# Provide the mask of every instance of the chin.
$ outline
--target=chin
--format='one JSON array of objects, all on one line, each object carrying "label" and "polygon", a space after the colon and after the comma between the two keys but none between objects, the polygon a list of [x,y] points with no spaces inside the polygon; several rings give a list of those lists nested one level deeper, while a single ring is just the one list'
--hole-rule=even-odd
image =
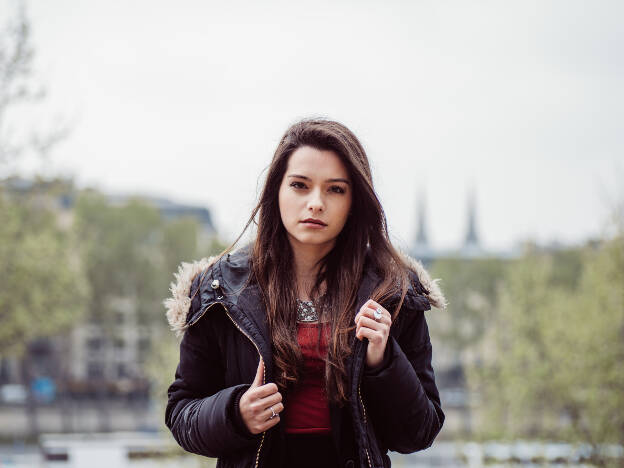
[{"label": "chin", "polygon": [[329,243],[335,241],[336,238],[334,237],[323,235],[305,234],[307,235],[290,235],[291,239],[300,244],[305,245],[321,245]]},{"label": "chin", "polygon": [[330,242],[334,239],[318,238],[306,237],[308,236],[301,238],[296,238],[296,239],[300,244],[311,245],[321,245],[326,244]]}]

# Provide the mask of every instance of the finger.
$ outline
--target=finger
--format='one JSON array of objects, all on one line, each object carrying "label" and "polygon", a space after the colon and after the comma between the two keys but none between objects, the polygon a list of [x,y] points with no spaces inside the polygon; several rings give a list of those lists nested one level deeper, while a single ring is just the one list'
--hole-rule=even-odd
[{"label": "finger", "polygon": [[368,307],[362,309],[359,314],[360,316],[362,315],[370,317],[374,319],[374,315],[377,308],[379,308],[381,312],[382,316],[381,315],[380,321],[387,323],[391,323],[392,319],[390,313],[382,306],[381,306],[372,300],[372,304]]},{"label": "finger", "polygon": [[359,310],[359,314],[366,310],[371,309],[369,310],[374,310],[378,307],[382,309],[383,312],[386,309],[378,303],[370,299],[363,304]]},{"label": "finger", "polygon": [[264,365],[263,360],[264,359],[260,358],[256,374],[253,381],[251,385],[251,387],[258,387],[262,385],[263,385],[264,377]]},{"label": "finger", "polygon": [[380,336],[387,336],[389,335],[384,328],[375,328],[364,325],[361,325],[356,331],[356,335],[362,330],[369,330],[372,332],[380,334]]},{"label": "finger", "polygon": [[376,306],[376,302],[371,299],[368,299],[361,307],[359,310],[359,313],[369,308],[373,308],[373,310]]},{"label": "finger", "polygon": [[269,409],[269,417],[261,417],[257,416],[252,425],[252,433],[257,434],[267,430],[277,424],[280,420],[279,413],[274,417],[270,417],[272,414]]},{"label": "finger", "polygon": [[277,403],[282,402],[282,394],[279,392],[275,392],[268,395],[269,396],[259,397],[257,400],[262,407],[266,408]]},{"label": "finger", "polygon": [[362,319],[373,320],[375,323],[382,324],[389,326],[393,323],[390,317],[386,315],[382,315],[382,317],[378,320],[380,321],[375,320],[374,315],[375,314],[369,311],[370,312],[363,313],[357,317],[356,321],[356,325],[358,325]]},{"label": "finger", "polygon": [[374,330],[383,332],[384,334],[389,328],[389,324],[381,321],[379,322],[366,316],[361,316],[358,322],[358,327],[365,327],[370,328]]},{"label": "finger", "polygon": [[365,318],[371,320],[375,321],[375,323],[385,324],[389,326],[392,322],[390,315],[382,312],[382,316],[378,323],[374,318],[374,313],[371,309],[367,309],[363,311],[356,316],[356,324],[359,324],[361,320]]},{"label": "finger", "polygon": [[370,311],[374,312],[378,307],[381,311],[383,315],[390,315],[390,314],[383,306],[376,302],[371,300],[367,303],[366,307],[361,308],[366,312]]},{"label": "finger", "polygon": [[254,398],[258,399],[262,399],[271,395],[278,393],[278,386],[272,382],[267,384],[254,388],[252,394]]},{"label": "finger", "polygon": [[379,332],[366,327],[362,327],[356,334],[356,338],[357,337],[361,340],[366,337],[371,343],[382,343],[384,336]]},{"label": "finger", "polygon": [[282,403],[276,403],[278,404],[271,405],[264,410],[261,414],[262,419],[263,421],[271,418],[272,414],[271,407],[276,414],[276,415],[280,413],[284,410],[284,407]]},{"label": "finger", "polygon": [[263,423],[262,423],[258,426],[259,430],[259,432],[263,432],[269,429],[277,424],[280,420],[280,416],[278,415],[274,417],[270,419],[269,419]]},{"label": "finger", "polygon": [[365,309],[373,302],[372,299],[369,299],[359,308],[358,313],[356,316],[358,315]]},{"label": "finger", "polygon": [[282,401],[269,401],[266,399],[261,400],[256,400],[249,404],[249,408],[250,412],[253,416],[252,416],[257,423],[262,423],[272,414],[270,410],[271,406],[275,409],[278,405],[283,405]]},{"label": "finger", "polygon": [[371,305],[371,304],[375,304],[377,303],[373,300],[369,298],[363,305],[362,308],[365,308]]}]

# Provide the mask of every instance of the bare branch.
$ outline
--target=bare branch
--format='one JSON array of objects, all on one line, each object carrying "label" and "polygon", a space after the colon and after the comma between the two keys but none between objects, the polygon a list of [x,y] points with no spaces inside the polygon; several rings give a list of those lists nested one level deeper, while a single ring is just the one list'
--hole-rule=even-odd
[{"label": "bare branch", "polygon": [[48,158],[53,148],[70,133],[71,125],[57,123],[53,130],[43,130],[29,122],[17,124],[21,127],[18,133],[8,126],[10,121],[15,126],[16,119],[14,113],[17,107],[33,106],[32,111],[27,112],[28,116],[36,115],[37,105],[46,99],[46,91],[42,85],[37,82],[33,65],[35,54],[31,36],[31,26],[26,11],[24,2],[20,0],[13,19],[8,22],[0,32],[0,168],[8,169],[14,163],[28,154],[33,154],[41,158]]}]

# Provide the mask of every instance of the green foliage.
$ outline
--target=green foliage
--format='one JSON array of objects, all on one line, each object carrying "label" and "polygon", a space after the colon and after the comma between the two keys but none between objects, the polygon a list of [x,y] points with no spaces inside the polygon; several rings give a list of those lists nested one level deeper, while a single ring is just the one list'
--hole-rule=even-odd
[{"label": "green foliage", "polygon": [[165,281],[169,280],[173,271],[177,271],[178,266],[182,260],[188,261],[195,260],[199,253],[198,248],[199,243],[198,234],[199,227],[197,221],[191,218],[180,218],[166,223],[163,230],[162,251],[164,258],[164,271],[166,276]]},{"label": "green foliage", "polygon": [[490,322],[494,313],[497,283],[502,279],[505,268],[505,261],[500,259],[476,259],[444,258],[436,261],[432,266],[431,271],[432,277],[444,279],[441,285],[449,305],[445,314],[431,314],[430,318],[432,333],[436,338],[441,340],[445,347],[459,353],[474,344],[479,342]]},{"label": "green foliage", "polygon": [[603,443],[624,443],[624,235],[605,240],[595,248],[588,247],[563,254],[530,252],[510,266],[498,296],[497,309],[488,338],[489,351],[482,365],[469,368],[469,385],[479,396],[477,429],[480,437],[518,438],[523,437],[557,439],[589,443],[597,447]]},{"label": "green foliage", "polygon": [[40,199],[27,196],[9,197],[4,191],[0,191],[0,294],[0,356],[22,354],[26,343],[34,339],[62,332],[73,324],[84,310],[88,288],[80,269],[80,260],[73,249],[71,232],[60,227],[55,212]]},{"label": "green foliage", "polygon": [[[151,396],[153,400],[158,408],[158,414],[164,414],[167,397],[167,391],[169,386],[173,381],[177,365],[179,361],[179,340],[171,330],[158,330],[154,340],[158,342],[158,346],[153,348],[146,365],[146,373],[152,383],[151,390]],[[208,256],[217,254],[223,251],[227,246],[221,243],[215,238],[210,242],[202,256]],[[173,281],[173,273],[177,271],[179,265],[183,258],[187,261],[192,260],[191,256],[185,257],[176,257],[172,255],[171,258],[173,265],[167,272],[169,281]],[[184,221],[180,221],[171,227],[171,232],[176,232],[184,229]],[[179,235],[174,237],[179,241],[185,239],[186,235]],[[167,429],[166,433],[170,435],[170,433]],[[163,420],[163,430],[165,429]],[[164,320],[164,312],[162,316]]]},{"label": "green foliage", "polygon": [[28,342],[36,338],[67,332],[81,319],[103,326],[106,338],[113,339],[123,324],[119,323],[122,314],[129,315],[142,327],[167,329],[162,301],[167,295],[172,275],[181,261],[191,261],[200,256],[200,251],[221,251],[224,247],[215,239],[210,239],[208,246],[200,245],[200,225],[194,218],[164,219],[156,208],[146,202],[137,199],[118,204],[111,203],[102,195],[88,190],[79,194],[74,208],[63,208],[58,204],[62,196],[75,195],[70,182],[37,180],[25,190],[14,189],[11,180],[5,180],[0,188],[0,291],[0,355],[21,353]]},{"label": "green foliage", "polygon": [[[225,247],[213,239],[208,247],[200,245],[200,227],[198,221],[191,217],[168,220],[162,217],[157,209],[145,201],[137,199],[118,204],[112,204],[98,193],[85,192],[78,199],[75,209],[75,224],[81,254],[92,293],[89,308],[89,320],[100,325],[104,331],[104,338],[112,340],[124,326],[119,317],[125,314],[147,332],[148,344],[144,351],[147,355],[148,366],[157,367],[169,362],[162,355],[163,350],[171,349],[166,345],[172,338],[165,317],[162,301],[168,294],[168,287],[180,262],[193,260]],[[151,374],[155,379],[163,379],[159,372]],[[169,378],[174,374],[170,372],[165,374]]]},{"label": "green foliage", "polygon": [[163,293],[163,282],[159,280],[159,274],[162,263],[161,245],[163,236],[163,223],[158,211],[151,206],[139,201],[132,201],[118,206],[110,204],[103,196],[95,193],[85,193],[79,197],[75,209],[75,226],[87,277],[92,290],[89,314],[92,319],[104,323],[115,319],[116,301],[122,298],[130,298],[139,315],[153,314]]}]

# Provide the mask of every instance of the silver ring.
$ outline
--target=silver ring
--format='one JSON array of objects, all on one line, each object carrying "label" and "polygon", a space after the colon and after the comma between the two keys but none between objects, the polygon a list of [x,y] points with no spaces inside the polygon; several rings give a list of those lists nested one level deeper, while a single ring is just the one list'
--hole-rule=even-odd
[{"label": "silver ring", "polygon": [[276,415],[277,417],[277,413],[275,413],[275,412],[272,406],[270,407],[272,414],[269,419],[271,419],[275,417]]},{"label": "silver ring", "polygon": [[380,322],[380,321],[382,317],[382,309],[379,307],[377,307],[374,311],[374,317],[375,321]]}]

